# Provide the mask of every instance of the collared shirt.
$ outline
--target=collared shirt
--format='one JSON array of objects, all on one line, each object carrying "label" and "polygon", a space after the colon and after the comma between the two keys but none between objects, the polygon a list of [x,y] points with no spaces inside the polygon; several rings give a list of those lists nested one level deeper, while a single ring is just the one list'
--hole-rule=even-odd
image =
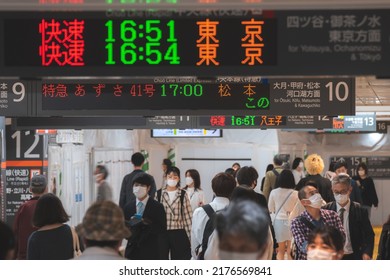
[{"label": "collared shirt", "polygon": [[161,201],[163,205],[166,213],[167,221],[167,230],[171,230],[184,229],[186,232],[189,239],[191,240],[192,211],[189,199],[187,195],[184,195],[183,206],[180,204],[181,189],[177,188],[175,195],[173,200],[171,200],[166,188],[162,188]]},{"label": "collared shirt", "polygon": [[[298,260],[306,260],[307,258],[306,252],[308,239],[308,236],[311,231],[312,230],[305,225],[299,217],[302,216],[309,220],[314,226],[314,220],[309,214],[306,209],[302,214],[293,220],[291,226],[291,231],[298,249]],[[323,223],[334,227],[340,231],[345,238],[345,232],[338,214],[335,211],[323,209],[320,209],[320,219]]]},{"label": "collared shirt", "polygon": [[149,196],[148,194],[145,199],[142,201],[141,201],[137,198],[136,199],[136,210],[138,214],[138,203],[141,202],[143,204],[143,210],[145,210],[147,202],[148,202]]},{"label": "collared shirt", "polygon": [[[193,258],[196,259],[196,255],[195,251],[196,247],[202,243],[203,235],[206,224],[209,219],[207,214],[201,206],[194,211],[193,215],[191,233],[191,253]],[[219,211],[227,207],[229,203],[229,199],[224,197],[215,197],[213,201],[209,204],[215,212]]]},{"label": "collared shirt", "polygon": [[345,209],[343,216],[343,226],[345,231],[346,237],[345,243],[344,246],[344,254],[352,254],[353,252],[353,250],[351,242],[349,224],[349,214],[351,202],[351,200],[348,200],[348,203],[343,207],[342,207],[337,203],[336,202],[337,209],[336,207],[338,215],[340,213],[340,209],[343,208]]}]

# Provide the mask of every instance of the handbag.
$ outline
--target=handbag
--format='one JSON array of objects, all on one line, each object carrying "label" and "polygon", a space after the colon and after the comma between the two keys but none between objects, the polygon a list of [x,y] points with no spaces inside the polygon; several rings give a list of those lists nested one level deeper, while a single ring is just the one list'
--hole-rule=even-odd
[{"label": "handbag", "polygon": [[279,208],[275,213],[276,214],[271,214],[271,220],[274,225],[274,222],[277,216],[281,209],[284,205],[293,192],[292,190],[290,193],[283,202]]},{"label": "handbag", "polygon": [[71,229],[72,236],[73,242],[74,258],[77,258],[81,256],[82,254],[80,247],[79,238],[76,231],[74,227],[70,227]]}]

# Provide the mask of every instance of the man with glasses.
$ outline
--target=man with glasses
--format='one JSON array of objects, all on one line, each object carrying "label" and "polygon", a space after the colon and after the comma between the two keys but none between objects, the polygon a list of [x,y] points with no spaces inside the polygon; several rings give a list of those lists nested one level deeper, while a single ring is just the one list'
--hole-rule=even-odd
[{"label": "man with glasses", "polygon": [[316,187],[312,185],[305,185],[298,193],[298,197],[301,203],[305,208],[304,212],[292,221],[291,230],[296,248],[296,254],[295,259],[303,260],[307,260],[307,252],[308,238],[309,234],[312,230],[325,224],[336,228],[345,236],[344,230],[340,218],[334,211],[322,209],[323,200]]},{"label": "man with glasses", "polygon": [[348,174],[341,173],[332,178],[332,190],[335,198],[335,202],[331,202],[323,207],[326,209],[335,211],[339,215],[346,233],[346,241],[344,247],[344,254],[343,259],[352,260],[370,260],[372,257],[374,245],[374,237],[375,235],[368,217],[367,210],[361,207],[359,203],[354,202],[349,198],[352,191],[351,180]]}]

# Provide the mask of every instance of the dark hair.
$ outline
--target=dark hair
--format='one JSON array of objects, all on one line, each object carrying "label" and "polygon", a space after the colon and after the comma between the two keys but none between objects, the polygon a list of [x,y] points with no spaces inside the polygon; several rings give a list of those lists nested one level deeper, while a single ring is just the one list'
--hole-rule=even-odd
[{"label": "dark hair", "polygon": [[62,205],[61,201],[58,197],[51,193],[48,193],[43,195],[38,199],[32,221],[34,226],[40,227],[57,223],[64,223],[69,221],[69,217]]},{"label": "dark hair", "polygon": [[277,184],[276,187],[279,187],[287,189],[294,189],[295,187],[295,182],[293,173],[289,170],[283,170],[280,174],[277,180]]},{"label": "dark hair", "polygon": [[298,167],[300,162],[303,162],[303,159],[299,157],[297,157],[293,160],[292,167],[293,171],[295,169]]},{"label": "dark hair", "polygon": [[98,172],[103,175],[103,179],[106,179],[107,178],[109,173],[108,172],[107,168],[103,165],[98,165],[97,164],[96,169],[98,169]]},{"label": "dark hair", "polygon": [[331,161],[329,165],[328,171],[335,172],[335,167],[336,161]]},{"label": "dark hair", "polygon": [[250,166],[251,167],[245,166],[241,168],[240,168],[237,174],[236,178],[239,185],[245,184],[246,185],[250,186],[255,182],[256,182],[259,176],[258,177],[258,173],[254,167]]},{"label": "dark hair", "polygon": [[269,171],[273,170],[274,168],[273,164],[268,164],[266,168],[266,173]]},{"label": "dark hair", "polygon": [[1,221],[0,222],[0,260],[5,260],[9,251],[13,249],[15,249],[16,242],[14,234],[11,228],[6,224]]},{"label": "dark hair", "polygon": [[46,189],[46,186],[33,186],[33,185],[29,188],[31,188],[31,192],[34,194],[41,195],[39,194],[43,194]]},{"label": "dark hair", "polygon": [[116,248],[117,244],[118,246],[119,241],[116,240],[112,241],[111,240],[105,241],[98,241],[94,240],[84,239],[85,245],[87,247],[95,247],[93,246],[99,247],[103,247]]},{"label": "dark hair", "polygon": [[244,200],[248,201],[249,200],[259,204],[258,199],[258,198],[255,192],[247,186],[246,185],[242,185],[235,187],[234,190],[233,189],[230,200],[231,202],[235,201]]},{"label": "dark hair", "polygon": [[240,200],[235,202],[230,203],[230,205],[216,216],[216,229],[220,240],[222,240],[224,236],[239,236],[249,241],[257,243],[258,249],[265,249],[268,239],[269,218],[265,210],[255,203],[256,202],[245,200]]},{"label": "dark hair", "polygon": [[346,161],[344,160],[341,160],[337,161],[334,165],[334,171],[335,171],[340,168],[343,167],[346,169],[348,169],[348,165]]},{"label": "dark hair", "polygon": [[368,169],[367,165],[363,162],[362,162],[358,164],[356,168],[356,173],[358,176],[358,170],[361,168],[365,171],[365,175],[368,176]]},{"label": "dark hair", "polygon": [[236,162],[232,164],[232,167],[236,165],[240,168],[241,167],[239,163],[237,162]]},{"label": "dark hair", "polygon": [[217,174],[216,174],[212,180],[211,185],[212,183],[212,189],[216,196],[220,197],[224,197],[230,199],[232,192],[236,186],[236,182],[233,176],[229,174],[222,172]]},{"label": "dark hair", "polygon": [[305,189],[310,186],[316,188],[318,190],[319,190],[317,184],[315,182],[311,181],[307,181],[304,185],[299,191],[298,189],[298,196],[299,200],[306,199],[306,196]]},{"label": "dark hair", "polygon": [[165,174],[168,175],[171,173],[173,173],[179,177],[179,180],[177,186],[178,188],[180,185],[180,169],[178,167],[172,166],[169,168],[168,168]]},{"label": "dark hair", "polygon": [[135,176],[133,180],[133,184],[136,183],[137,183],[148,186],[148,187],[151,186],[152,182],[151,177],[150,175],[144,172],[141,172]]},{"label": "dark hair", "polygon": [[225,171],[225,173],[229,174],[233,176],[235,176],[235,170],[232,168],[227,168]]},{"label": "dark hair", "polygon": [[172,161],[170,159],[166,158],[164,159],[163,160],[162,164],[167,166],[167,168],[170,168],[172,165]]},{"label": "dark hair", "polygon": [[280,166],[283,164],[283,161],[280,155],[278,154],[274,156],[273,161],[275,165]]},{"label": "dark hair", "polygon": [[317,227],[310,232],[308,236],[308,244],[314,243],[316,237],[319,236],[325,244],[335,249],[337,252],[343,250],[344,246],[344,238],[340,231],[334,227],[325,224],[318,227]]},{"label": "dark hair", "polygon": [[145,159],[143,155],[141,154],[143,153],[137,152],[133,154],[131,158],[131,162],[132,162],[134,166],[140,166],[144,163]]},{"label": "dark hair", "polygon": [[188,172],[190,176],[194,181],[194,188],[197,189],[201,189],[201,188],[200,184],[201,186],[200,176],[199,172],[195,169],[188,169],[185,173],[186,176]]}]

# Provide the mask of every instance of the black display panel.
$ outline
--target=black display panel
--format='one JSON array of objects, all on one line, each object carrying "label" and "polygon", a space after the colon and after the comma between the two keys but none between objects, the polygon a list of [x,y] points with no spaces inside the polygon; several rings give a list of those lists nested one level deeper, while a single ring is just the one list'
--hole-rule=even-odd
[{"label": "black display panel", "polygon": [[203,77],[256,75],[373,75],[386,76],[390,75],[390,43],[388,39],[390,35],[390,10],[366,10],[244,11],[225,11],[217,10],[195,11],[125,11],[89,12],[0,12],[0,44],[4,47],[0,53],[0,76],[40,77],[45,76],[181,76],[185,75]]}]

